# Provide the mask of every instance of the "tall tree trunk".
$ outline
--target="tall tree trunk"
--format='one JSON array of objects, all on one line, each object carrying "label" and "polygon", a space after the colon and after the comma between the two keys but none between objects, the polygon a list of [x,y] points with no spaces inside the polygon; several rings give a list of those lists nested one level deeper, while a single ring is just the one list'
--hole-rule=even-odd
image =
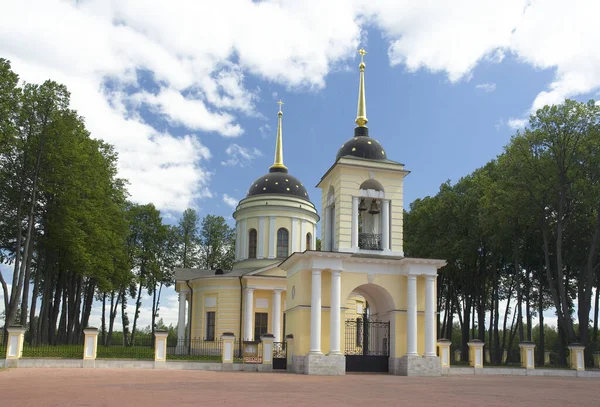
[{"label": "tall tree trunk", "polygon": [[38,325],[36,320],[35,322],[35,316],[37,304],[37,299],[39,294],[39,290],[41,271],[39,265],[35,275],[34,286],[32,292],[32,296],[30,312],[29,320],[30,324],[30,342],[32,345],[38,343]]},{"label": "tall tree trunk", "polygon": [[526,336],[526,340],[528,341],[532,341],[532,316],[530,300],[530,294],[529,275],[528,277],[528,282],[525,287],[526,287],[526,319],[527,323]]},{"label": "tall tree trunk", "polygon": [[115,293],[113,290],[111,293],[111,298],[109,318],[109,328],[106,340],[105,345],[111,345],[112,335],[114,326],[114,322],[116,318],[117,314],[117,310],[119,309],[119,303],[121,296],[121,292],[117,292],[116,302],[115,299]]},{"label": "tall tree trunk", "polygon": [[469,296],[464,299],[463,314],[462,337],[462,355],[466,358],[469,353],[469,349],[468,344],[470,337],[469,338],[470,330],[470,314],[472,306],[471,305],[471,300]]},{"label": "tall tree trunk", "polygon": [[[121,295],[121,312],[123,332],[123,346],[129,346],[129,321],[128,316],[126,311],[127,303],[127,298],[124,289]],[[133,342],[133,334],[132,336],[132,344]]]},{"label": "tall tree trunk", "polygon": [[544,325],[543,304],[543,282],[542,284],[543,279],[540,278],[539,285],[538,303],[539,321],[539,340],[538,361],[538,366],[544,366],[545,356],[545,329]]},{"label": "tall tree trunk", "polygon": [[[593,332],[593,339],[592,337],[593,342],[597,345],[598,341],[598,332],[599,318],[600,296],[600,284],[596,287],[595,294],[595,307],[594,311]],[[598,346],[596,346],[596,351],[598,351]]]},{"label": "tall tree trunk", "polygon": [[139,311],[141,307],[141,306],[142,284],[140,283],[137,295],[136,301],[134,318],[132,331],[131,334],[131,343],[134,344],[135,342],[135,338],[137,322],[139,315]]},{"label": "tall tree trunk", "polygon": [[106,344],[106,293],[102,293],[102,304],[101,325],[101,338],[100,343],[102,344]]},{"label": "tall tree trunk", "polygon": [[[25,268],[23,288],[23,294],[21,304],[21,310],[20,323],[25,329],[27,326],[28,317],[29,291],[30,278],[31,270],[31,266],[33,255],[30,255],[26,260],[26,264]],[[29,243],[29,252],[33,254],[34,239],[32,238]]]}]

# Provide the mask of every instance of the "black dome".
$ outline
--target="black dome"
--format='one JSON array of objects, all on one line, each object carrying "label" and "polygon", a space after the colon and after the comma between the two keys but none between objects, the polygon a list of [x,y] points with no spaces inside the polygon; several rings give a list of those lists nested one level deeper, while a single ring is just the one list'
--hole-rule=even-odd
[{"label": "black dome", "polygon": [[255,180],[250,187],[248,192],[247,197],[266,194],[289,195],[304,199],[310,202],[306,189],[300,181],[295,177],[287,173],[287,170],[279,169],[271,169],[271,171]]},{"label": "black dome", "polygon": [[355,136],[345,142],[338,151],[336,157],[336,161],[340,158],[346,156],[352,156],[374,160],[383,160],[388,158],[381,144],[376,140],[368,136],[368,129],[365,127],[357,127],[355,130]]}]

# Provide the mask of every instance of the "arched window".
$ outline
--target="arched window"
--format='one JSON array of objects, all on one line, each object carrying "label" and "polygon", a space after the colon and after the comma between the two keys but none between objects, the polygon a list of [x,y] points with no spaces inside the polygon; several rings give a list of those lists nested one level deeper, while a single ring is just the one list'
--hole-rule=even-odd
[{"label": "arched window", "polygon": [[306,250],[311,250],[312,248],[312,237],[311,233],[307,233],[306,238]]},{"label": "arched window", "polygon": [[284,258],[288,257],[289,253],[289,234],[288,230],[284,228],[280,228],[277,233],[277,258]]},{"label": "arched window", "polygon": [[248,256],[250,258],[256,258],[257,256],[257,233],[256,229],[251,229],[249,232],[249,241],[248,245],[249,249]]}]

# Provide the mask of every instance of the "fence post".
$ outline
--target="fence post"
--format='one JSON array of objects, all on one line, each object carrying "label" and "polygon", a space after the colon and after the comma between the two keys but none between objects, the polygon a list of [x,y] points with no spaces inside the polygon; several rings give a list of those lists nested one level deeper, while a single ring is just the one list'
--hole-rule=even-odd
[{"label": "fence post", "polygon": [[8,336],[6,346],[7,346],[6,353],[6,367],[18,367],[18,359],[22,358],[23,349],[25,328],[21,326],[12,326],[7,328]]},{"label": "fence post", "polygon": [[545,351],[544,354],[544,365],[550,365],[551,359],[550,361],[551,352],[549,351]]},{"label": "fence post", "polygon": [[286,337],[286,361],[287,367],[286,371],[289,372],[293,372],[293,348],[294,338],[293,334],[288,334]]},{"label": "fence post", "polygon": [[98,328],[92,327],[88,327],[83,330],[84,334],[83,364],[83,367],[95,367],[95,360],[97,356],[97,346],[98,332]]},{"label": "fence post", "polygon": [[569,358],[570,364],[570,368],[576,370],[581,371],[585,370],[584,355],[584,349],[586,348],[578,343],[574,343],[567,347],[570,353]]},{"label": "fence post", "polygon": [[438,345],[439,355],[442,369],[443,368],[449,368],[450,366],[450,347],[451,343],[452,342],[447,339],[440,339],[437,344]]},{"label": "fence post", "polygon": [[155,368],[156,366],[156,362],[166,362],[167,341],[168,333],[167,331],[155,331]]},{"label": "fence post", "polygon": [[478,339],[474,339],[468,342],[469,350],[469,366],[476,368],[483,368],[484,363],[483,356],[483,352],[484,342]]},{"label": "fence post", "polygon": [[502,358],[502,364],[505,364],[507,360],[508,352],[505,348],[503,351]]},{"label": "fence post", "polygon": [[273,349],[274,335],[268,333],[267,334],[263,334],[260,338],[262,342],[262,371],[273,371]]},{"label": "fence post", "polygon": [[223,370],[233,370],[234,353],[235,335],[230,332],[226,332],[221,335],[222,345],[222,366]]},{"label": "fence post", "polygon": [[534,369],[535,367],[534,350],[535,346],[534,342],[526,341],[519,343],[521,362],[521,367],[528,369]]}]

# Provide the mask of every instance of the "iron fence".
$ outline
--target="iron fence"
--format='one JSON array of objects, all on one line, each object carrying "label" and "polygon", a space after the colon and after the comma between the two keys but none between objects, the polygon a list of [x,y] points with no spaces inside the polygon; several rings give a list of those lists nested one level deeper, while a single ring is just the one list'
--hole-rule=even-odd
[{"label": "iron fence", "polygon": [[6,357],[7,339],[8,339],[4,330],[3,328],[1,331],[0,329],[0,358],[4,358]]},{"label": "iron fence", "polygon": [[22,358],[53,358],[76,359],[83,359],[83,344],[33,344],[27,341],[25,341],[23,345],[23,349]]},{"label": "iron fence", "polygon": [[208,341],[200,339],[180,339],[174,338],[172,339],[167,339],[167,359],[182,360],[192,360],[221,361],[223,344],[222,340]]},{"label": "iron fence", "polygon": [[345,323],[345,355],[389,356],[389,322],[375,321],[364,321],[364,319],[358,318],[356,319],[348,319]]},{"label": "iron fence", "polygon": [[111,336],[111,339],[105,338],[105,343],[102,343],[101,337],[98,338],[97,359],[129,359],[154,360],[154,340],[151,335],[144,335],[134,336],[133,342],[129,337],[126,343],[121,335]]},{"label": "iron fence", "polygon": [[263,345],[261,341],[247,341],[236,339],[234,345],[234,362],[240,363],[251,364],[261,364],[263,359],[262,357],[263,353]]},{"label": "iron fence", "polygon": [[286,350],[286,342],[274,342],[273,345],[273,358],[286,358],[287,355]]}]

